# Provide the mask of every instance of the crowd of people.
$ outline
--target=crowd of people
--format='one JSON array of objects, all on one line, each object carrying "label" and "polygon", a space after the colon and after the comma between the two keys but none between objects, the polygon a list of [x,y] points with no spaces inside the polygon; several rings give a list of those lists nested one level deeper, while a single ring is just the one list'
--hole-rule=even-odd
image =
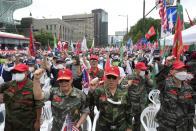
[{"label": "crowd of people", "polygon": [[[78,130],[82,130],[81,126],[85,121],[88,115],[90,116],[92,123],[94,119],[94,107],[96,106],[100,113],[96,128],[97,131],[140,131],[141,127],[140,116],[142,112],[150,103],[148,99],[148,95],[151,90],[156,89],[160,90],[160,108],[154,120],[158,123],[157,131],[192,131],[194,124],[196,96],[195,97],[196,85],[196,52],[183,52],[182,56],[178,59],[169,52],[167,56],[162,57],[160,50],[139,50],[126,51],[122,54],[116,50],[96,49],[94,52],[88,51],[77,53],[65,51],[57,54],[53,52],[40,51],[40,54],[35,57],[31,57],[30,53],[15,53],[11,55],[7,55],[1,56],[0,81],[0,102],[5,104],[6,115],[5,116],[5,131],[39,131],[41,121],[40,121],[42,109],[45,101],[51,101],[51,105],[53,120],[52,131],[61,131],[63,127],[66,117],[69,115],[71,121]],[[84,76],[89,76],[89,81],[84,84]],[[0,113],[0,123],[4,120],[4,116]],[[85,69],[87,70],[86,74],[82,71]],[[88,92],[84,92],[87,88]],[[50,87],[45,85],[51,85]]]}]

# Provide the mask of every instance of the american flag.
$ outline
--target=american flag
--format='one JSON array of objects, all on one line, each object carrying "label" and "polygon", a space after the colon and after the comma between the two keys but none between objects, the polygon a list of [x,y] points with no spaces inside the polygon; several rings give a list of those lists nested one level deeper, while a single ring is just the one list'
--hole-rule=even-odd
[{"label": "american flag", "polygon": [[75,125],[72,121],[71,123],[71,120],[68,114],[65,119],[65,121],[61,130],[62,131],[80,131]]},{"label": "american flag", "polygon": [[160,7],[159,14],[161,18],[161,25],[163,26],[163,30],[166,30],[167,28],[167,22],[166,9],[166,0],[161,0]]},{"label": "american flag", "polygon": [[88,72],[86,68],[83,64],[81,64],[82,72],[83,76],[82,85],[84,93],[87,95],[89,90],[89,82],[90,80]]}]

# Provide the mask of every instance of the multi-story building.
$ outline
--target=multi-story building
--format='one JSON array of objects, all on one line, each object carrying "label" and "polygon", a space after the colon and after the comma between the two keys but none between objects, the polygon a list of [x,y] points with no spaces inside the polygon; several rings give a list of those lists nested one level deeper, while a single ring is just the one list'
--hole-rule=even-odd
[{"label": "multi-story building", "polygon": [[83,34],[83,36],[85,36],[88,42],[89,41],[93,41],[94,37],[94,14],[79,14],[75,15],[72,15],[62,16],[63,21],[67,23],[68,23],[74,27],[74,30],[77,30],[78,32]]},{"label": "multi-story building", "polygon": [[60,39],[63,40],[81,41],[83,40],[84,32],[77,30],[71,25],[70,24],[65,22],[58,18],[48,19],[37,19],[29,17],[30,18],[22,18],[21,23],[21,25],[19,27],[20,32],[23,32],[25,36],[26,34],[28,37],[29,33],[29,28],[32,27],[33,31],[36,32],[42,29],[49,32],[52,32],[54,36],[58,39],[59,39],[59,33],[60,35]]},{"label": "multi-story building", "polygon": [[95,45],[99,46],[100,45],[108,44],[108,13],[101,9],[94,9],[96,10],[92,10],[92,12],[94,15],[95,23],[94,28],[96,29],[94,29]]},{"label": "multi-story building", "polygon": [[86,36],[87,41],[92,41],[94,38],[95,44],[95,46],[100,46],[108,43],[108,13],[101,9],[96,9],[91,11],[93,12],[90,14],[82,14],[74,15],[62,16],[63,21],[69,23],[69,24],[74,26],[76,30],[77,30],[80,32],[84,32],[84,36]]}]

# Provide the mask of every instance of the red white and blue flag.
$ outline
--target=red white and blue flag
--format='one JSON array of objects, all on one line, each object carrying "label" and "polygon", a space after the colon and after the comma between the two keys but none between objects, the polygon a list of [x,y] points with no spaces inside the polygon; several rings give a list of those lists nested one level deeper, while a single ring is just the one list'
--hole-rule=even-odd
[{"label": "red white and blue flag", "polygon": [[167,12],[166,7],[166,0],[161,0],[160,7],[159,14],[161,18],[161,24],[163,28],[163,30],[166,30],[167,28],[167,19],[166,10]]},{"label": "red white and blue flag", "polygon": [[80,131],[76,126],[76,124],[72,122],[71,121],[70,117],[67,115],[65,119],[65,121],[61,130],[62,131]]},{"label": "red white and blue flag", "polygon": [[83,91],[87,96],[89,89],[90,78],[87,70],[87,69],[82,63],[81,65],[83,77],[82,84]]}]

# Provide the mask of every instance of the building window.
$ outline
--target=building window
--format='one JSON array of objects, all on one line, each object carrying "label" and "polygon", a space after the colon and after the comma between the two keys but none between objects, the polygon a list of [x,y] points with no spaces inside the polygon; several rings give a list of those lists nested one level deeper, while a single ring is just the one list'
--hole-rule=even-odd
[{"label": "building window", "polygon": [[52,25],[50,25],[50,30],[52,30]]},{"label": "building window", "polygon": [[56,30],[56,25],[54,25],[54,30]]},{"label": "building window", "polygon": [[46,30],[48,30],[48,25],[46,25]]}]

